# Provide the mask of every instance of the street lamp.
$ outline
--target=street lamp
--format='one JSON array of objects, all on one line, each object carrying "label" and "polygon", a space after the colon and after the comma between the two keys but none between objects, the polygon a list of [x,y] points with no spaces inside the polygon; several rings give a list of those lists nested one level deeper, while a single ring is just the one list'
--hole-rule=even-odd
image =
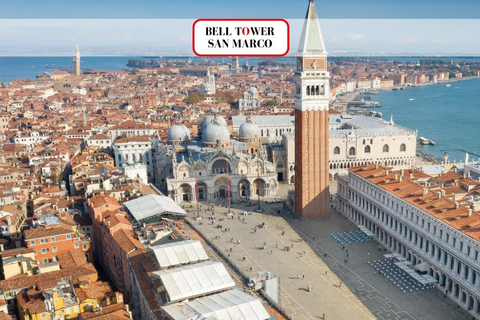
[{"label": "street lamp", "polygon": [[259,160],[257,163],[257,202],[257,212],[262,212],[262,210],[260,206],[260,165],[260,160],[261,150],[260,137],[258,141],[259,141],[258,156]]}]

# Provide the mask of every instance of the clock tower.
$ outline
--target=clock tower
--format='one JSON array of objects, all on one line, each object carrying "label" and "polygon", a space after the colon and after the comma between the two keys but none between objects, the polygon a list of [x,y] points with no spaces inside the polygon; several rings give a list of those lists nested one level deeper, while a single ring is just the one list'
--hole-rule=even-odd
[{"label": "clock tower", "polygon": [[297,69],[295,75],[295,211],[302,217],[316,217],[329,215],[329,149],[328,144],[329,132],[328,117],[330,90],[329,85],[329,74],[327,70],[327,55],[316,11],[313,0],[310,0],[302,32],[297,54]]}]

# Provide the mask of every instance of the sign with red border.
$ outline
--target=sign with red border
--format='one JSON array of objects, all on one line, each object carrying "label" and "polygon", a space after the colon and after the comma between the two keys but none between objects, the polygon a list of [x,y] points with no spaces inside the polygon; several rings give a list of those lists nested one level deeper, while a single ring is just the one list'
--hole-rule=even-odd
[{"label": "sign with red border", "polygon": [[192,38],[193,52],[198,56],[284,56],[289,52],[290,30],[288,22],[283,19],[199,19],[194,22],[192,29]]}]

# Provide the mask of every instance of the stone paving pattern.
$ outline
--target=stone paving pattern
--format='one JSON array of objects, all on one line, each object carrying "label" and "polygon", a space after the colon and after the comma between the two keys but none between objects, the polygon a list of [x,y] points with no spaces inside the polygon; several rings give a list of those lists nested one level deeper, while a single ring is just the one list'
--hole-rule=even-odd
[{"label": "stone paving pattern", "polygon": [[[250,205],[242,203],[231,209],[234,214],[233,219],[226,215],[227,209],[223,207],[215,207],[217,219],[212,226],[208,213],[202,212],[204,219],[196,222],[196,226],[211,238],[220,237],[214,240],[217,246],[230,255],[230,259],[239,266],[250,276],[255,277],[258,272],[266,270],[279,277],[281,289],[281,304],[296,320],[311,319],[322,319],[324,313],[327,319],[382,319],[465,320],[473,318],[448,298],[444,299],[443,293],[436,289],[404,294],[383,276],[374,275],[372,267],[366,261],[381,259],[386,252],[378,250],[375,242],[346,245],[349,255],[348,262],[345,263],[346,253],[342,248],[330,235],[332,233],[356,230],[356,226],[344,217],[333,211],[328,218],[303,220],[293,219],[291,214],[283,210],[282,203],[261,204],[265,212],[244,216],[240,214],[246,210],[250,212],[256,208],[256,201]],[[253,230],[263,222],[267,223],[267,228]],[[312,292],[307,292],[307,285],[314,287]],[[232,238],[236,241],[240,239],[240,244],[230,242]],[[267,247],[263,250],[255,247],[261,247],[265,243]],[[286,245],[290,247],[290,251],[285,250]],[[222,224],[222,229],[214,227]]]}]

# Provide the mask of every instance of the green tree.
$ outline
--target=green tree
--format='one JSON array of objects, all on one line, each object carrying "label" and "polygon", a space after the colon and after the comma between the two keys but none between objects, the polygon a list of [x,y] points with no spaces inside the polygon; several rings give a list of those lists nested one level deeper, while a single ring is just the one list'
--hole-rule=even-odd
[{"label": "green tree", "polygon": [[266,105],[270,107],[273,106],[278,106],[278,102],[275,100],[270,100],[266,102]]},{"label": "green tree", "polygon": [[187,98],[187,103],[190,104],[195,104],[201,101],[199,94],[195,92],[191,93],[190,93]]},{"label": "green tree", "polygon": [[145,81],[143,77],[142,76],[138,76],[136,79],[136,85],[141,86],[143,86],[145,83]]},{"label": "green tree", "polygon": [[339,66],[335,66],[332,70],[332,74],[337,75],[341,75],[341,68]]},{"label": "green tree", "polygon": [[225,102],[230,104],[234,102],[235,100],[235,98],[232,92],[230,91],[216,91],[215,95],[214,96],[216,101],[219,102]]}]

